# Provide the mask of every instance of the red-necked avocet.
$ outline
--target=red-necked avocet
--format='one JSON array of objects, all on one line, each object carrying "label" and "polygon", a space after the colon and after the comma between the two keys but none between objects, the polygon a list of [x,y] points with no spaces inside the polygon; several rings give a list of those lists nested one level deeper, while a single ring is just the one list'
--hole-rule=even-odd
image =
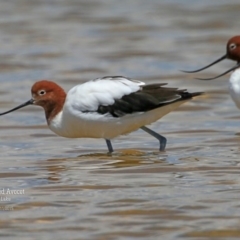
[{"label": "red-necked avocet", "polygon": [[167,142],[166,138],[150,129],[145,126],[150,124],[156,121],[193,97],[203,94],[199,92],[190,93],[185,90],[180,90],[176,88],[170,88],[161,83],[147,84],[143,82],[120,76],[110,76],[99,78],[74,86],[67,94],[57,83],[46,80],[37,81],[31,88],[32,98],[28,101],[10,110],[0,114],[3,115],[29,105],[37,105],[44,108],[47,122],[50,129],[59,136],[70,138],[102,138],[106,140],[107,145],[109,152],[113,152],[113,148],[111,142],[112,139],[120,135],[127,134],[140,128],[160,141],[159,151],[164,151]]}]

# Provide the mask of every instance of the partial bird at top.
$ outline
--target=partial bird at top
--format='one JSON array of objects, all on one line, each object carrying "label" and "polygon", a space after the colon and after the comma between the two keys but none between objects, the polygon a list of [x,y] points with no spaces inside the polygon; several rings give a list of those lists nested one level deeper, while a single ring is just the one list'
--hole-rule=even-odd
[{"label": "partial bird at top", "polygon": [[233,72],[230,77],[229,82],[229,91],[232,98],[238,108],[240,109],[240,36],[235,36],[231,38],[230,38],[226,46],[226,53],[221,57],[210,64],[206,66],[196,70],[192,71],[182,71],[188,73],[192,73],[199,72],[212,66],[224,60],[224,59],[228,59],[232,60],[236,62],[236,65],[221,74],[211,78],[197,78],[195,79],[202,80],[211,80],[216,79],[227,74],[228,73],[233,71]]}]

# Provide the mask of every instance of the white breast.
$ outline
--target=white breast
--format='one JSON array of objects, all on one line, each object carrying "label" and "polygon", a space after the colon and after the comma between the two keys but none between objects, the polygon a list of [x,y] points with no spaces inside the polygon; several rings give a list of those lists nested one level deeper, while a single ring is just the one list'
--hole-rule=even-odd
[{"label": "white breast", "polygon": [[240,69],[238,69],[234,71],[231,75],[229,81],[229,92],[233,100],[238,108],[240,109]]}]

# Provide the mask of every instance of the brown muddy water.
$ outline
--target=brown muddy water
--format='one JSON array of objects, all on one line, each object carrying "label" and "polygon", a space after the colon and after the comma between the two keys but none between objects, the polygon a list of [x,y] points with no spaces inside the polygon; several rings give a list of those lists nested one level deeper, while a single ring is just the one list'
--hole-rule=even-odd
[{"label": "brown muddy water", "polygon": [[[46,126],[43,110],[37,107],[29,107],[0,118],[0,179],[1,202],[0,239],[71,239],[127,240],[133,239],[240,239],[240,147],[240,113],[231,100],[227,92],[227,76],[211,82],[201,82],[193,79],[197,74],[188,75],[180,72],[180,69],[195,69],[223,55],[228,38],[239,33],[239,17],[240,5],[239,0],[190,1],[138,0],[62,1],[2,0],[0,10],[0,113],[30,99],[30,86],[39,79],[51,79],[63,86],[67,90],[77,84],[93,78],[109,75],[122,75],[150,82],[168,82],[170,86],[187,88],[191,91],[205,91],[207,94],[185,104],[153,125],[153,129],[167,137],[168,143],[166,152],[159,154],[157,141],[140,130],[112,141],[116,151],[112,156],[106,155],[107,149],[104,140],[78,139],[65,139],[54,135]],[[209,77],[219,73],[233,65],[229,60],[196,76]],[[19,190],[14,193],[6,194],[9,189]]]}]

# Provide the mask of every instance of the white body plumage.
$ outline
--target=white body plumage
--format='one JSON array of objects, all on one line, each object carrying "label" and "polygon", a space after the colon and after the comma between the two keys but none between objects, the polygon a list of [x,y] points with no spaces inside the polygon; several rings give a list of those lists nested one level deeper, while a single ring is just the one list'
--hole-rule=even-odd
[{"label": "white body plumage", "polygon": [[138,112],[125,115],[121,117],[113,117],[110,113],[102,114],[97,112],[99,105],[107,106],[113,104],[116,99],[120,99],[125,95],[138,91],[146,84],[140,81],[132,80],[122,77],[112,79],[111,77],[107,78],[106,77],[93,80],[73,87],[68,93],[62,110],[53,118],[49,124],[49,128],[58,135],[70,138],[100,138],[111,139],[120,135],[129,133],[136,130],[145,125],[151,124],[176,108],[186,101],[178,101],[159,108],[144,112]]},{"label": "white body plumage", "polygon": [[240,109],[240,69],[236,69],[231,75],[229,81],[229,92],[233,100],[238,108]]},{"label": "white body plumage", "polygon": [[110,77],[105,77],[92,80],[74,87],[66,94],[64,90],[57,83],[47,80],[42,80],[34,83],[31,89],[32,98],[26,102],[16,107],[2,113],[0,115],[4,115],[12,112],[29,105],[35,105],[43,107],[48,125],[51,130],[58,135],[69,138],[104,138],[110,153],[114,151],[111,143],[111,139],[120,135],[129,133],[140,128],[155,138],[159,141],[159,150],[164,152],[168,140],[163,136],[146,127],[145,125],[151,124],[176,108],[180,105],[192,98],[204,94],[201,92],[188,93],[185,89],[170,88],[161,83],[147,84],[141,81],[133,80],[120,76],[112,76]]}]

